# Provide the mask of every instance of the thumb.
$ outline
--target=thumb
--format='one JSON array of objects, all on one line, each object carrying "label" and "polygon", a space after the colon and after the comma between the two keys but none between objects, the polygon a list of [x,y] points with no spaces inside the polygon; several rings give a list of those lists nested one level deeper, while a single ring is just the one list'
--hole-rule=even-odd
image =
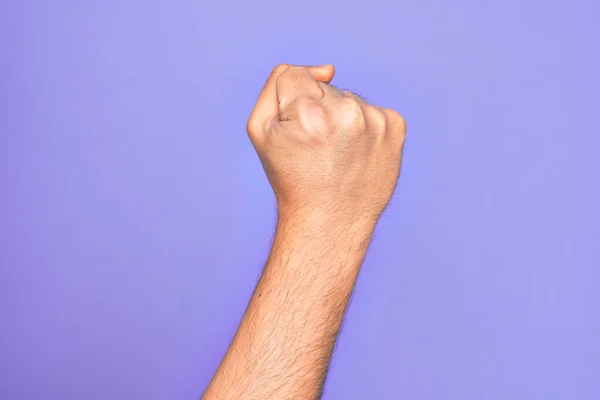
[{"label": "thumb", "polygon": [[325,83],[329,83],[333,78],[335,74],[335,67],[330,64],[325,64],[318,66],[305,66],[305,68],[311,73],[315,80]]}]

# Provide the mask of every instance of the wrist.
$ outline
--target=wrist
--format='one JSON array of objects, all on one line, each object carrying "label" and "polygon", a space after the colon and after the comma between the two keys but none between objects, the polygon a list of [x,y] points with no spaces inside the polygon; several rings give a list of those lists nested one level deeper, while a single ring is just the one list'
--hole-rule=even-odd
[{"label": "wrist", "polygon": [[[321,213],[314,211],[280,210],[269,263],[274,270],[283,265],[287,271],[301,268],[303,276],[315,272],[319,277],[320,285],[333,285],[337,287],[344,284],[353,284],[366,253],[374,231],[374,224]],[[279,259],[286,262],[272,262]],[[318,265],[316,270],[311,266]]]},{"label": "wrist", "polygon": [[302,208],[278,207],[277,231],[293,232],[301,234],[305,237],[322,237],[331,240],[344,240],[369,241],[374,231],[377,222],[377,218],[371,218],[364,216],[359,216],[336,212],[325,211],[317,208]]}]

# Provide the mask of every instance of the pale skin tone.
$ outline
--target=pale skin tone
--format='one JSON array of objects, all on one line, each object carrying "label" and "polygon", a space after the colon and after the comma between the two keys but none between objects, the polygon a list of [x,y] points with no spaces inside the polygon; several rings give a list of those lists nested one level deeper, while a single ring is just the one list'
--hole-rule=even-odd
[{"label": "pale skin tone", "polygon": [[392,195],[399,175],[406,128],[403,118],[396,111],[368,104],[361,98],[347,91],[342,91],[329,84],[334,75],[334,66],[309,67],[280,65],[272,71],[248,120],[248,134],[260,158],[277,200],[278,220],[270,255],[235,337],[203,396],[202,400],[320,399],[332,352],[353,287],[376,225]]}]

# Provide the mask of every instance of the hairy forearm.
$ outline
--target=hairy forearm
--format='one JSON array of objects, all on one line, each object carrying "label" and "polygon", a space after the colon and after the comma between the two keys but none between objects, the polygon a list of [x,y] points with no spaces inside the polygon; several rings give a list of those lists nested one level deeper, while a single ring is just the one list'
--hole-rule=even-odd
[{"label": "hairy forearm", "polygon": [[374,225],[346,219],[324,219],[322,215],[302,213],[294,215],[280,215],[270,256],[238,331],[224,359],[203,397],[204,400],[224,399],[318,399],[320,395],[334,345],[352,289],[371,237]]}]

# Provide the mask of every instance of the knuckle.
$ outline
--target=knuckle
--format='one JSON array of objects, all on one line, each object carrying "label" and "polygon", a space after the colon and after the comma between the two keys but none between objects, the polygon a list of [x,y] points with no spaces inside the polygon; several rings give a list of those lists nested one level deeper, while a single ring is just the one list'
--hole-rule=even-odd
[{"label": "knuckle", "polygon": [[329,130],[329,119],[326,110],[322,104],[314,99],[306,97],[302,97],[297,100],[296,105],[300,123],[305,131],[317,135],[325,135]]},{"label": "knuckle", "polygon": [[354,99],[349,97],[346,97],[341,100],[341,107],[344,120],[353,125],[357,125],[364,128],[366,124],[366,120],[364,112],[360,104]]},{"label": "knuckle", "polygon": [[261,134],[262,128],[259,121],[255,118],[252,115],[248,120],[246,126],[247,135],[253,143],[257,142]]},{"label": "knuckle", "polygon": [[276,73],[279,77],[278,80],[298,80],[299,78],[299,72],[303,72],[303,68],[297,66],[291,65],[281,65]]},{"label": "knuckle", "polygon": [[406,121],[403,116],[396,112],[397,118],[397,122],[402,131],[405,133],[406,129]]},{"label": "knuckle", "polygon": [[255,118],[252,116],[250,116],[247,121],[246,126],[246,130],[249,136],[251,137],[257,134],[257,126]]},{"label": "knuckle", "polygon": [[384,112],[380,108],[376,107],[369,106],[368,108],[370,116],[370,120],[371,124],[374,128],[373,129],[377,132],[382,134],[386,133],[388,128],[388,124],[386,116]]},{"label": "knuckle", "polygon": [[352,98],[359,103],[368,104],[368,103],[365,98],[358,94],[348,90],[343,90],[343,93],[347,96]]},{"label": "knuckle", "polygon": [[406,122],[404,118],[399,114],[398,113],[399,118],[398,119],[399,130],[398,134],[403,142],[406,138]]},{"label": "knuckle", "polygon": [[360,104],[353,98],[351,97],[344,97],[341,99],[341,103],[344,109],[350,112],[352,112],[356,113],[360,112],[361,108]]},{"label": "knuckle", "polygon": [[406,122],[403,116],[396,111],[391,109],[383,109],[386,115],[394,132],[404,140],[406,133]]},{"label": "knuckle", "polygon": [[286,71],[290,66],[288,65],[290,64],[279,64],[273,68],[272,73],[274,75],[279,75]]}]

